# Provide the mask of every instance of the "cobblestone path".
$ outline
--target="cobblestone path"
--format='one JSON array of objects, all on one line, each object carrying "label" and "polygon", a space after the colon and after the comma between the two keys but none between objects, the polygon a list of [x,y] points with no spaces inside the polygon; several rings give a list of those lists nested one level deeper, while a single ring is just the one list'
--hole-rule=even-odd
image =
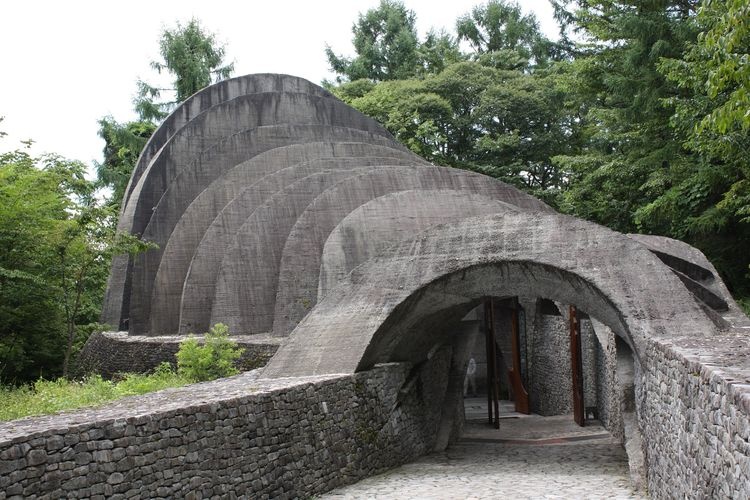
[{"label": "cobblestone path", "polygon": [[[365,479],[356,484],[340,488],[320,497],[327,499],[495,499],[499,498],[568,499],[620,499],[643,498],[631,489],[628,478],[627,458],[623,449],[599,426],[582,428],[569,426],[570,416],[563,420],[558,417],[538,417],[504,422],[500,425],[504,432],[496,431],[485,425],[468,424],[462,440],[452,446],[445,452],[432,454],[378,476]],[[546,431],[542,434],[539,430],[545,427]]]}]

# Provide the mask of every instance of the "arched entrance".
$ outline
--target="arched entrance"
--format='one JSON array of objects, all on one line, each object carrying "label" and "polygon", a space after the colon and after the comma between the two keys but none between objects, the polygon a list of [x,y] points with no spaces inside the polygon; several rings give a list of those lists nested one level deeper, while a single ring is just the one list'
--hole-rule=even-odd
[{"label": "arched entrance", "polygon": [[633,240],[594,224],[559,215],[513,213],[465,219],[455,224],[437,226],[416,236],[413,240],[395,246],[354,270],[342,284],[330,292],[297,327],[289,339],[269,363],[264,372],[266,378],[363,371],[380,363],[397,362],[423,363],[441,346],[450,346],[453,353],[437,447],[446,444],[457,427],[468,353],[454,334],[460,327],[460,319],[487,298],[536,297],[575,307],[612,332],[616,348],[618,381],[613,393],[621,406],[625,439],[632,465],[641,470],[643,461],[637,421],[641,359],[646,356],[647,338],[693,335],[699,338],[716,330],[681,283],[658,258]]}]

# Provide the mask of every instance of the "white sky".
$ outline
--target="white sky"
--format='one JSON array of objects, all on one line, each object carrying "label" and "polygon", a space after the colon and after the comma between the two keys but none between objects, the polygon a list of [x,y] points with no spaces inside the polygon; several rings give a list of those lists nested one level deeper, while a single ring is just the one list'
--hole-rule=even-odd
[{"label": "white sky", "polygon": [[[131,0],[124,2],[69,0],[12,0],[4,3],[0,17],[0,115],[5,117],[0,129],[9,135],[0,141],[0,152],[22,147],[19,141],[30,138],[36,141],[32,153],[53,152],[89,163],[102,158],[103,141],[97,136],[99,118],[110,114],[119,121],[135,119],[132,104],[136,80],[155,81],[155,72],[150,69],[149,62],[158,58],[158,41],[162,29],[195,18],[227,46],[227,61],[235,61],[235,75],[266,72],[285,73],[303,77],[315,83],[331,77],[324,52],[326,42],[339,54],[351,55],[351,28],[359,13],[378,5],[379,0],[275,0],[234,2],[223,0]],[[406,7],[415,11],[421,37],[431,26],[453,32],[456,19],[482,0],[453,0],[445,3],[434,0],[404,0]],[[523,10],[536,13],[543,31],[550,37],[556,37],[557,29],[548,0],[519,0]]]}]

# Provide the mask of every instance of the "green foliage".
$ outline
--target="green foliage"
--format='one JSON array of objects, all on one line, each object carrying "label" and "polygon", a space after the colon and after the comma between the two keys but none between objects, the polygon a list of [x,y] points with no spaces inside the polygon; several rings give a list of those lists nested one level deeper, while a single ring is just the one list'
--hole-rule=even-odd
[{"label": "green foliage", "polygon": [[165,71],[174,76],[174,101],[164,102],[157,102],[163,89],[150,85],[143,81],[138,80],[138,94],[134,102],[136,110],[143,122],[163,119],[175,105],[183,101],[196,92],[212,83],[228,78],[233,71],[233,63],[224,64],[225,47],[218,43],[214,35],[204,29],[196,19],[192,19],[184,26],[177,22],[175,29],[165,29],[162,33],[160,41],[160,54],[163,61],[152,61],[151,66],[160,73]]},{"label": "green foliage", "polygon": [[405,78],[412,76],[416,73],[418,62],[418,39],[415,24],[415,15],[413,11],[407,10],[399,0],[381,0],[379,6],[360,15],[358,20],[352,27],[354,48],[357,56],[351,59],[336,55],[330,47],[326,47],[326,55],[332,70],[344,76],[350,81],[361,79],[369,79],[375,81],[381,81]]},{"label": "green foliage", "polygon": [[79,162],[71,161],[52,155],[35,158],[24,152],[16,151],[0,155],[0,381],[20,381],[66,373],[75,348],[97,320],[109,268],[109,259],[114,252],[138,252],[147,246],[132,237],[114,234],[114,209],[101,203],[94,195],[97,186],[84,177],[85,166]]},{"label": "green foliage", "polygon": [[237,343],[229,339],[227,326],[217,322],[205,336],[203,346],[192,336],[181,343],[180,348],[176,356],[178,363],[178,374],[195,382],[206,381],[229,376],[239,373],[234,363],[241,355],[243,350],[237,347]]},{"label": "green foliage", "polygon": [[189,384],[190,380],[175,373],[168,363],[163,363],[150,375],[127,374],[118,382],[106,381],[96,374],[81,381],[72,381],[61,378],[53,381],[40,379],[32,384],[13,388],[0,385],[0,400],[4,401],[0,409],[0,421],[11,420],[28,416],[50,414],[65,410],[86,407],[97,406],[123,397],[148,393],[172,387],[177,387]]},{"label": "green foliage", "polygon": [[97,175],[97,187],[112,190],[107,200],[115,209],[119,209],[133,169],[143,148],[156,127],[153,123],[146,121],[119,123],[111,117],[106,117],[99,120],[99,135],[105,142],[103,162],[95,164]]},{"label": "green foliage", "polygon": [[485,58],[485,60],[506,61],[515,54],[527,62],[532,61],[538,65],[546,63],[552,52],[553,44],[541,34],[537,20],[533,14],[524,15],[518,3],[501,0],[490,0],[485,4],[479,5],[473,8],[471,12],[460,17],[457,21],[456,25],[458,40],[468,42],[476,56],[487,56],[493,53],[500,53],[504,57],[496,58]]}]

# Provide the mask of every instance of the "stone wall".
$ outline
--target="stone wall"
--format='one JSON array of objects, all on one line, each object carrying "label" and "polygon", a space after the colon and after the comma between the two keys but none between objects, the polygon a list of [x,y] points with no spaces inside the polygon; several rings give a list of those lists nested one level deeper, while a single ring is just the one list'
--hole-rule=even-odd
[{"label": "stone wall", "polygon": [[618,440],[624,441],[623,425],[620,413],[620,401],[618,397],[616,370],[616,344],[614,332],[604,325],[594,320],[592,324],[592,329],[597,339],[595,357],[596,378],[597,410],[598,417],[603,426]]},{"label": "stone wall", "polygon": [[419,366],[388,364],[358,374],[269,380],[257,378],[258,370],[230,378],[121,400],[106,407],[47,417],[36,417],[0,424],[0,499],[28,497],[155,498],[175,497],[202,498],[240,494],[255,498],[285,498],[308,497],[399,465],[433,449],[444,398],[450,353],[441,353]]},{"label": "stone wall", "polygon": [[532,335],[533,355],[530,397],[531,411],[546,416],[567,414],[572,412],[572,383],[570,345],[570,339],[567,322],[563,316],[540,314],[537,317],[535,330]]},{"label": "stone wall", "polygon": [[[178,351],[180,342],[186,339],[186,336],[158,336],[154,337],[138,336],[130,336],[125,332],[100,332],[91,336],[78,356],[77,369],[78,374],[97,373],[108,379],[119,373],[145,373],[153,370],[156,366],[165,361],[176,364],[175,355]],[[264,366],[278,349],[281,339],[258,335],[231,337],[245,351],[236,363],[239,370],[246,371]],[[203,342],[203,335],[194,335],[199,342]]]},{"label": "stone wall", "polygon": [[648,466],[647,471],[649,493],[655,498],[750,498],[750,382],[746,357],[747,332],[728,333],[722,338],[689,339],[689,349],[652,340],[648,344],[643,401],[639,410],[640,424]]}]

